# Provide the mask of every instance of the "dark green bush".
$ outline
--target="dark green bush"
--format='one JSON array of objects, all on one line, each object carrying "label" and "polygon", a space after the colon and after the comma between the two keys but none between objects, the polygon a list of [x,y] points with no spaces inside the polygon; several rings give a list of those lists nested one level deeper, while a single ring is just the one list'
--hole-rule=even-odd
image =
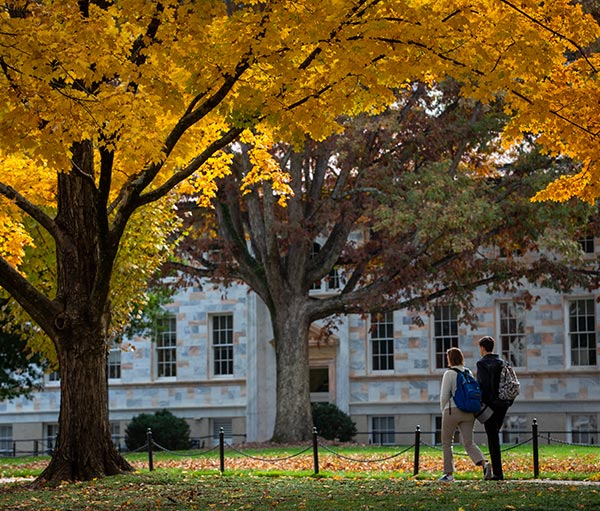
[{"label": "dark green bush", "polygon": [[351,419],[349,415],[340,410],[336,405],[327,403],[312,403],[313,422],[320,437],[331,440],[338,440],[344,442],[350,441],[357,433],[356,425]]},{"label": "dark green bush", "polygon": [[133,418],[126,428],[125,434],[126,436],[125,441],[128,449],[133,450],[137,449],[145,445],[147,441],[147,432],[150,427],[153,441],[160,446],[170,450],[188,449],[191,445],[190,438],[190,429],[188,424],[184,419],[174,416],[169,410],[164,409],[152,415],[143,413]]}]

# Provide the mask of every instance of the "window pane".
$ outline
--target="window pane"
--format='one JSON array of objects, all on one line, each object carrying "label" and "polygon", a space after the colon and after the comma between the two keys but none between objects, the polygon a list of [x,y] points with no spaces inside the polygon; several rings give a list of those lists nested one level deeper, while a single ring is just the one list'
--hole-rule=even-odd
[{"label": "window pane", "polygon": [[385,371],[394,369],[393,312],[388,312],[380,314],[371,314],[371,339],[372,371]]},{"label": "window pane", "polygon": [[572,442],[578,444],[592,444],[597,445],[598,435],[598,430],[596,416],[594,415],[571,415],[572,438]]},{"label": "window pane", "polygon": [[233,360],[234,355],[233,344],[233,315],[220,315],[212,317],[212,343],[213,375],[233,375],[234,371]]},{"label": "window pane", "polygon": [[109,379],[121,379],[121,350],[118,346],[113,348],[109,351],[108,358],[108,367],[107,365]]},{"label": "window pane", "polygon": [[500,303],[499,311],[500,313],[500,335],[503,357],[511,363],[511,365],[524,367],[526,364],[526,349],[525,326],[525,309],[523,304],[510,302]]},{"label": "window pane", "polygon": [[386,417],[372,417],[371,444],[390,445],[395,443],[395,433],[394,416],[388,416]]},{"label": "window pane", "polygon": [[592,236],[586,236],[578,240],[580,246],[584,253],[590,254],[594,253],[594,237]]},{"label": "window pane", "polygon": [[516,416],[510,415],[505,418],[502,430],[501,429],[503,443],[519,443],[522,439],[530,434],[528,430],[527,420],[525,416]]},{"label": "window pane", "polygon": [[45,433],[45,437],[47,453],[51,453],[54,448],[58,434],[58,424],[46,424]]},{"label": "window pane", "polygon": [[233,436],[232,419],[228,418],[216,418],[212,420],[213,440],[214,445],[219,445],[220,432],[223,428],[224,442],[231,444],[233,443]]},{"label": "window pane", "polygon": [[13,425],[0,425],[0,452],[3,456],[7,455],[12,456],[13,452]]},{"label": "window pane", "polygon": [[157,373],[158,377],[176,377],[176,320],[175,316],[168,316],[157,320],[156,337]]},{"label": "window pane", "polygon": [[458,347],[458,316],[456,308],[449,306],[436,306],[434,310],[434,336],[435,350],[436,368],[444,368],[446,365],[446,351],[452,347]]},{"label": "window pane", "polygon": [[326,367],[322,368],[310,368],[309,379],[310,377],[310,392],[329,392],[329,369]]},{"label": "window pane", "polygon": [[595,305],[593,299],[572,300],[569,304],[569,333],[571,356],[571,364],[574,366],[596,366],[596,335],[595,326],[596,322],[595,317]]},{"label": "window pane", "polygon": [[338,270],[334,268],[330,272],[326,280],[327,284],[327,289],[329,290],[333,290],[338,289],[341,287],[341,283],[339,270]]}]

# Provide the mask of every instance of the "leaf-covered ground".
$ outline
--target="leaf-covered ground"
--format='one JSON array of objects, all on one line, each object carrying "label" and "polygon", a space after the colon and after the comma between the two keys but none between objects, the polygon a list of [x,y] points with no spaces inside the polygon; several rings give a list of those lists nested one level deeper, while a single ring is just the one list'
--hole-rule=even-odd
[{"label": "leaf-covered ground", "polygon": [[[560,511],[600,509],[600,450],[553,446],[540,449],[540,479],[533,480],[532,455],[530,448],[522,447],[504,453],[505,470],[509,480],[498,482],[482,481],[480,469],[474,469],[462,450],[456,448],[457,482],[450,484],[438,483],[442,463],[440,450],[424,449],[419,456],[419,475],[414,478],[414,449],[401,453],[393,449],[334,447],[319,450],[319,475],[315,476],[312,449],[294,448],[225,450],[225,474],[221,474],[218,452],[162,453],[154,453],[154,471],[149,472],[147,454],[127,455],[137,473],[81,483],[65,483],[57,486],[33,489],[29,480],[0,484],[0,510],[5,511],[47,511],[252,510],[259,511],[290,510],[340,511],[379,510],[478,511]],[[0,477],[35,476],[46,466],[47,459],[0,459]]]},{"label": "leaf-covered ground", "polygon": [[[320,473],[359,474],[392,474],[398,477],[412,477],[414,473],[415,458],[413,449],[381,449],[373,448],[361,450],[344,447],[320,447],[319,452],[318,468]],[[574,479],[600,481],[600,448],[583,448],[564,446],[541,446],[539,453],[539,473],[541,478],[566,479]],[[289,448],[291,449],[264,454],[259,450],[226,450],[224,462],[225,471],[257,471],[261,472],[276,471],[313,472],[315,464],[312,449],[301,454],[303,448]],[[218,456],[210,456],[199,454],[192,456],[164,456],[159,454],[154,457],[154,467],[170,467],[191,471],[220,470],[220,463]],[[522,447],[517,450],[508,450],[503,453],[503,464],[506,476],[517,479],[529,479],[534,477],[533,455],[530,448]],[[421,450],[419,457],[419,474],[423,479],[434,478],[439,475],[442,467],[442,459],[440,450],[427,448]],[[457,478],[478,479],[481,475],[481,469],[474,466],[461,448],[456,448],[454,458]],[[148,468],[148,461],[141,459],[135,462],[137,468]]]},{"label": "leaf-covered ground", "polygon": [[157,470],[156,472],[114,477],[83,483],[66,483],[56,487],[33,490],[22,484],[0,485],[0,508],[4,511],[79,511],[220,510],[286,511],[311,510],[319,511],[400,510],[454,511],[545,511],[596,510],[600,508],[600,486],[596,483],[548,483],[516,481],[493,482],[475,481],[462,481],[451,484],[440,483],[434,480],[406,480],[390,478],[296,477],[285,476],[267,477],[252,475],[198,475],[190,473],[176,473],[171,470]]},{"label": "leaf-covered ground", "polygon": [[[371,476],[378,475],[382,477],[410,478],[414,476],[415,449],[344,446],[320,446],[318,454],[318,466],[320,475],[337,474],[343,476]],[[315,463],[312,448],[300,446],[285,448],[260,447],[225,448],[224,473],[250,472],[265,473],[297,473],[309,475],[314,473]],[[600,481],[600,447],[540,446],[539,457],[539,477],[545,479]],[[154,452],[152,466],[156,469],[174,469],[185,472],[220,472],[220,460],[217,450],[182,453]],[[503,452],[503,463],[506,477],[512,479],[534,479],[533,455],[530,446],[522,446],[516,449],[508,449]],[[0,477],[35,476],[45,468],[48,459],[29,458],[25,460],[13,459],[0,460]],[[442,458],[439,449],[421,448],[419,459],[419,479],[435,479],[441,474]],[[461,448],[457,446],[454,457],[457,479],[480,479],[481,469],[474,466]],[[141,472],[149,470],[149,462],[146,452],[126,456],[136,469]]]}]

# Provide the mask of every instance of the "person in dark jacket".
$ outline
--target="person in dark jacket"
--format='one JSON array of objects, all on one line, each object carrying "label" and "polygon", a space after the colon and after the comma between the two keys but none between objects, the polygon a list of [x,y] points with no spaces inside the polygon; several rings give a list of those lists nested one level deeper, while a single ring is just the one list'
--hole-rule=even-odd
[{"label": "person in dark jacket", "polygon": [[488,445],[492,468],[492,475],[486,479],[497,480],[503,480],[503,474],[499,433],[510,404],[498,398],[498,390],[501,371],[504,363],[501,357],[494,353],[495,340],[488,335],[479,340],[480,353],[482,358],[477,362],[477,377],[482,393],[482,401],[493,410],[493,414],[484,424],[488,441]]}]

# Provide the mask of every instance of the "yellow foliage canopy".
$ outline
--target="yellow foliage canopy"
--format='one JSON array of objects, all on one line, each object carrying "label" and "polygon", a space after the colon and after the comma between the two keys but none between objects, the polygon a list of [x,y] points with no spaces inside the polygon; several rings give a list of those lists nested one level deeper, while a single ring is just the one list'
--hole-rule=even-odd
[{"label": "yellow foliage canopy", "polygon": [[[96,149],[94,174],[89,176],[106,197],[110,221],[119,222],[126,213],[159,200],[173,191],[215,193],[215,179],[228,171],[227,145],[241,134],[252,144],[253,181],[269,180],[275,193],[286,194],[286,181],[269,158],[267,149],[273,140],[301,141],[307,135],[320,140],[338,129],[338,116],[379,112],[394,99],[392,90],[417,80],[431,82],[450,75],[463,82],[466,93],[483,102],[503,93],[514,119],[508,133],[515,139],[523,130],[538,133],[547,150],[576,157],[585,163],[580,175],[549,188],[542,197],[561,199],[574,193],[590,201],[600,193],[595,139],[600,118],[597,77],[598,59],[583,50],[600,35],[597,23],[569,0],[511,2],[504,0],[387,0],[275,0],[238,3],[219,0],[184,0],[164,3],[145,0],[115,0],[105,7],[73,0],[29,2],[21,0],[0,9],[0,254],[13,268],[21,262],[34,237],[27,233],[23,216],[57,208],[57,173],[77,171],[72,161],[72,143],[90,139]],[[142,245],[128,253],[130,259],[150,250]],[[568,64],[566,54],[577,58]]]}]

